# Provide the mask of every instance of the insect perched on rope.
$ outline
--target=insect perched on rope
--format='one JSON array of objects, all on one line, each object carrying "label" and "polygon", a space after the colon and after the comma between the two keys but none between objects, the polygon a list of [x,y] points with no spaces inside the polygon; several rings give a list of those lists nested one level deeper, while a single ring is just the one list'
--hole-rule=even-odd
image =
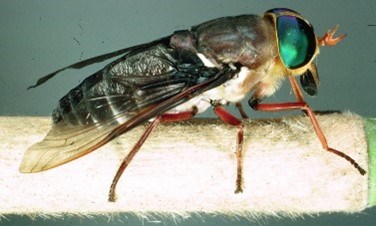
[{"label": "insect perched on rope", "polygon": [[[248,103],[253,109],[262,111],[301,110],[310,118],[315,132],[324,149],[349,161],[363,176],[367,172],[353,159],[343,152],[330,148],[312,110],[304,100],[302,93],[294,77],[299,76],[302,88],[309,95],[316,95],[319,81],[314,61],[319,52],[319,46],[332,46],[341,41],[345,36],[333,37],[338,27],[328,32],[321,38],[315,36],[312,25],[295,11],[283,8],[276,8],[265,12],[263,16],[245,15],[215,19],[195,26],[188,30],[176,31],[171,35],[149,43],[127,48],[79,62],[63,68],[41,78],[32,88],[40,85],[67,68],[80,68],[118,56],[123,55],[87,78],[80,84],[61,99],[52,114],[53,127],[42,141],[31,146],[26,152],[20,166],[20,171],[26,173],[43,171],[71,161],[95,150],[117,137],[143,123],[151,121],[146,130],[122,162],[114,178],[110,188],[109,201],[116,201],[115,187],[122,174],[149,135],[159,122],[171,122],[189,119],[211,107],[221,120],[237,128],[237,173],[235,193],[242,192],[242,157],[243,129],[242,122],[225,109],[224,105],[235,103],[243,117],[247,117],[240,102],[249,92],[254,91]],[[288,77],[297,101],[285,103],[259,103],[266,97],[270,96],[278,89],[281,81]]]}]

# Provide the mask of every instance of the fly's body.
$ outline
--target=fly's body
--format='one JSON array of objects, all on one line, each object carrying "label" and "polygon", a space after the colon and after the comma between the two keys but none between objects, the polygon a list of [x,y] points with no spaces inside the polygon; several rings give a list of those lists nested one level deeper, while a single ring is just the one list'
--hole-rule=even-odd
[{"label": "fly's body", "polygon": [[[88,79],[62,99],[53,116],[55,123],[63,118],[71,115],[75,117],[65,121],[75,124],[75,121],[88,123],[90,118],[94,121],[101,121],[102,117],[96,117],[90,103],[85,104],[86,110],[79,111],[80,115],[71,113],[71,109],[76,110],[76,103],[80,104],[88,99],[99,109],[97,101],[93,101],[92,93],[98,97],[98,93],[108,98],[100,101],[106,102],[107,106],[111,106],[110,112],[104,112],[104,106],[100,110],[99,114],[114,115],[120,112],[132,112],[145,106],[145,95],[151,98],[147,93],[153,93],[153,95],[173,95],[174,90],[179,91],[187,85],[182,82],[175,82],[171,80],[186,80],[191,83],[196,79],[206,79],[194,75],[205,72],[214,74],[228,67],[232,74],[218,86],[205,92],[183,104],[172,109],[171,112],[189,111],[193,106],[197,107],[198,113],[205,111],[213,101],[220,103],[240,102],[251,89],[256,87],[260,80],[277,80],[284,77],[276,74],[268,75],[272,67],[273,61],[279,54],[272,33],[274,28],[271,22],[264,21],[261,16],[249,16],[227,17],[210,21],[193,28],[189,31],[181,31],[163,39],[148,48],[143,48],[116,61],[107,66],[104,71],[100,71],[102,76],[95,76],[96,80]],[[117,103],[123,107],[133,106],[125,102],[132,98],[136,104],[133,109],[117,109],[117,105],[111,101],[112,97],[118,98]],[[192,70],[187,72],[193,78],[186,78],[183,70]],[[159,81],[172,83],[167,85],[155,85]],[[155,89],[149,88],[154,82]],[[268,89],[268,95],[273,94]],[[114,95],[121,95],[121,97],[113,97]],[[253,42],[259,44],[254,47]],[[174,73],[174,78],[169,77]],[[277,90],[271,86],[271,90]],[[192,105],[186,109],[186,105]],[[245,45],[241,43],[252,43]],[[118,99],[123,97],[123,101]],[[88,97],[84,97],[85,93]]]},{"label": "fly's body", "polygon": [[[366,173],[351,157],[328,146],[324,136],[312,111],[305,102],[294,77],[299,75],[302,88],[310,95],[315,95],[319,83],[314,59],[319,52],[318,46],[334,45],[345,37],[333,38],[334,31],[326,33],[323,38],[317,38],[314,34],[312,26],[297,13],[287,9],[271,9],[262,16],[248,15],[215,19],[193,27],[189,30],[178,31],[168,36],[149,43],[121,50],[82,61],[52,73],[40,79],[34,87],[43,83],[63,70],[69,68],[79,68],[123,54],[123,55],[89,77],[60,100],[52,115],[54,125],[44,140],[30,147],[26,152],[20,167],[20,172],[38,172],[52,168],[80,157],[100,147],[118,136],[147,121],[151,121],[150,125],[122,163],[111,186],[109,201],[115,201],[115,187],[121,175],[141,146],[158,122],[170,122],[188,119],[212,107],[220,119],[238,128],[237,149],[237,168],[236,193],[242,192],[242,156],[243,128],[240,120],[225,110],[223,105],[236,103],[243,117],[247,116],[239,103],[248,93],[253,92],[248,104],[255,110],[271,111],[301,109],[309,116],[320,141],[325,149],[346,159],[358,169],[361,174]],[[296,102],[276,104],[260,104],[263,99],[273,94],[279,87],[281,80],[288,77],[297,100]]]}]

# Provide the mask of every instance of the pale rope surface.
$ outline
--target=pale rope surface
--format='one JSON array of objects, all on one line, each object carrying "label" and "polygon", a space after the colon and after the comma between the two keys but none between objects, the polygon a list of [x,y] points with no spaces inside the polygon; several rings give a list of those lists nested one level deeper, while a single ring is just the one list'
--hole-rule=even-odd
[{"label": "pale rope surface", "polygon": [[[24,151],[32,144],[44,138],[50,127],[50,118],[18,117],[0,117],[0,213],[55,215],[64,214],[107,214],[119,212],[177,214],[182,216],[191,213],[233,214],[250,217],[264,214],[296,216],[303,213],[313,214],[318,212],[337,211],[353,212],[362,210],[367,207],[368,175],[362,176],[345,160],[323,150],[311,126],[308,118],[302,117],[286,118],[279,122],[259,121],[244,122],[245,133],[244,146],[245,151],[244,170],[245,191],[241,194],[234,194],[236,171],[235,147],[236,129],[226,125],[218,120],[198,120],[186,123],[159,125],[148,139],[119,182],[117,192],[119,199],[115,204],[107,202],[109,187],[114,175],[121,161],[146,127],[142,125],[90,154],[64,165],[48,171],[32,174],[20,174],[18,170]],[[367,149],[362,118],[349,113],[340,115],[318,116],[318,120],[331,146],[348,154],[368,171]]]}]

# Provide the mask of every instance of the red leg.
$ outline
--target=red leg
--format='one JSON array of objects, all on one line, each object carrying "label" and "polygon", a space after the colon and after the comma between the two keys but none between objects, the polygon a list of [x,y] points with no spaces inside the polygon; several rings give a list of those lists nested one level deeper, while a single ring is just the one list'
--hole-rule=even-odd
[{"label": "red leg", "polygon": [[238,127],[237,140],[236,156],[237,160],[237,173],[236,186],[235,193],[243,192],[243,179],[242,175],[243,167],[243,155],[242,151],[243,139],[243,126],[240,120],[238,119],[222,107],[220,106],[214,106],[214,111],[219,118],[226,123],[230,125]]},{"label": "red leg", "polygon": [[197,113],[197,108],[194,106],[192,109],[192,111],[181,112],[177,113],[166,113],[161,115],[161,122],[174,122],[188,120],[195,116]]},{"label": "red leg", "polygon": [[361,175],[364,175],[366,172],[356,161],[349,156],[342,152],[337,150],[330,147],[329,146],[316,118],[314,113],[307,103],[306,104],[304,100],[300,90],[294,78],[290,76],[289,78],[294,93],[298,101],[297,102],[279,103],[274,103],[262,104],[258,103],[252,106],[255,110],[266,111],[271,111],[292,110],[299,109],[306,113],[310,119],[313,126],[314,130],[322,145],[322,147],[328,151],[333,153],[347,160],[358,170]]},{"label": "red leg", "polygon": [[154,119],[149,125],[145,131],[140,138],[126,157],[121,164],[112,182],[109,193],[109,201],[111,202],[115,202],[116,200],[116,186],[121,176],[125,170],[139,150],[150,134],[153,130],[158,124],[160,122],[173,122],[185,120],[192,118],[196,113],[196,108],[192,108],[194,109],[190,112],[182,112],[174,114],[173,113],[169,113],[161,115]]}]

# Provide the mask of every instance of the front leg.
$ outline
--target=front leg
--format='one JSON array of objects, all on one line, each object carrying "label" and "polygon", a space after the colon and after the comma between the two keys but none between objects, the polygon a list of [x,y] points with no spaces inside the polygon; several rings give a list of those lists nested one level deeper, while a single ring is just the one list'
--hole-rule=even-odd
[{"label": "front leg", "polygon": [[322,145],[324,149],[337,155],[345,159],[349,162],[358,170],[361,175],[364,175],[366,172],[356,161],[349,156],[344,153],[333,148],[329,146],[324,134],[317,120],[313,111],[305,101],[301,92],[295,80],[292,76],[289,76],[289,80],[292,87],[293,92],[295,95],[297,100],[296,102],[276,103],[270,103],[260,104],[262,99],[258,98],[255,94],[249,101],[249,105],[255,110],[264,111],[272,111],[295,110],[301,110],[309,117],[315,132]]},{"label": "front leg", "polygon": [[243,170],[243,155],[242,151],[243,141],[243,127],[242,122],[221,106],[219,105],[214,105],[214,109],[213,109],[216,115],[223,121],[228,124],[232,126],[236,126],[238,130],[237,133],[236,153],[237,165],[237,173],[236,184],[236,188],[234,192],[237,193],[243,192],[243,178],[242,174]]}]

